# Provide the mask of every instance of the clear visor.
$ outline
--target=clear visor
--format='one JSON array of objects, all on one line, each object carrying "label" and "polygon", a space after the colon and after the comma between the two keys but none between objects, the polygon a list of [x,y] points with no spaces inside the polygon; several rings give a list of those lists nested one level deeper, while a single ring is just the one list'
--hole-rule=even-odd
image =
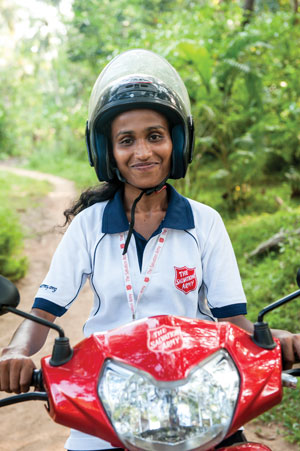
[{"label": "clear visor", "polygon": [[125,52],[115,57],[103,70],[100,74],[94,85],[90,99],[88,117],[91,118],[100,98],[104,92],[110,85],[114,85],[117,80],[121,80],[133,76],[151,76],[161,81],[177,94],[181,99],[186,111],[187,116],[191,116],[191,111],[189,97],[185,85],[177,72],[166,59],[150,51],[141,49],[133,49]]}]

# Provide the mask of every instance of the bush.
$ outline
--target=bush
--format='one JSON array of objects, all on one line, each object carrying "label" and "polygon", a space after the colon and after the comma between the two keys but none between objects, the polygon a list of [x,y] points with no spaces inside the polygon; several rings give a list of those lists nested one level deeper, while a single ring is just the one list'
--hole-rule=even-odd
[{"label": "bush", "polygon": [[17,218],[10,210],[4,207],[0,207],[0,259],[0,274],[11,279],[9,280],[15,281],[23,277],[27,269],[27,258],[19,255],[23,245],[23,234]]}]

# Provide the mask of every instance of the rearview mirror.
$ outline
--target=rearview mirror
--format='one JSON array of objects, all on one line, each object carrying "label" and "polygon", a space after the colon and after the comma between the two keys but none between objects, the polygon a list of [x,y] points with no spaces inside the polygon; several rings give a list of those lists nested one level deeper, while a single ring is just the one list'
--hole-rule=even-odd
[{"label": "rearview mirror", "polygon": [[4,277],[0,275],[0,315],[1,315],[7,312],[2,309],[3,306],[17,307],[19,303],[20,299],[19,291],[13,283]]}]

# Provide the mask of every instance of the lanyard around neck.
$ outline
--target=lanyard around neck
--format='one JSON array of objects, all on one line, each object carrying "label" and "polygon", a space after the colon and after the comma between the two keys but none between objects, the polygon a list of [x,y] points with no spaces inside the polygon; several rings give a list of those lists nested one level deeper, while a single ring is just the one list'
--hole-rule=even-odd
[{"label": "lanyard around neck", "polygon": [[125,283],[125,288],[128,304],[132,313],[132,319],[135,320],[136,318],[136,312],[138,304],[146,288],[150,281],[152,273],[154,269],[163,246],[166,239],[167,233],[167,229],[163,227],[162,231],[158,237],[156,245],[149,265],[143,280],[143,284],[138,295],[136,302],[135,301],[132,284],[129,264],[128,257],[127,253],[123,255],[123,251],[125,244],[125,234],[123,233],[120,234],[120,247],[122,260],[122,264]]}]

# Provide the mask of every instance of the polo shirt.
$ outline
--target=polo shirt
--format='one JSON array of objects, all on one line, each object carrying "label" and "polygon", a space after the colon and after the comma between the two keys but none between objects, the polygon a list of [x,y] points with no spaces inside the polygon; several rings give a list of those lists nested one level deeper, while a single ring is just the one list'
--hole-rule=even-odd
[{"label": "polo shirt", "polygon": [[[246,314],[246,301],[233,249],[223,222],[219,214],[209,206],[181,196],[172,186],[168,185],[169,204],[164,220],[148,241],[135,232],[131,239],[127,252],[134,294],[136,300],[144,278],[152,258],[161,229],[166,228],[168,232],[164,246],[157,261],[149,283],[137,307],[136,319],[161,314],[169,314],[207,319],[223,318],[242,314]],[[128,233],[129,225],[122,203],[122,191],[118,191],[112,200],[95,204],[79,213],[74,219],[63,237],[53,257],[48,274],[38,290],[33,307],[45,310],[57,316],[63,315],[70,307],[88,278],[94,294],[94,304],[84,328],[85,335],[117,327],[132,320],[132,315],[127,301],[120,246],[120,232]]]}]

